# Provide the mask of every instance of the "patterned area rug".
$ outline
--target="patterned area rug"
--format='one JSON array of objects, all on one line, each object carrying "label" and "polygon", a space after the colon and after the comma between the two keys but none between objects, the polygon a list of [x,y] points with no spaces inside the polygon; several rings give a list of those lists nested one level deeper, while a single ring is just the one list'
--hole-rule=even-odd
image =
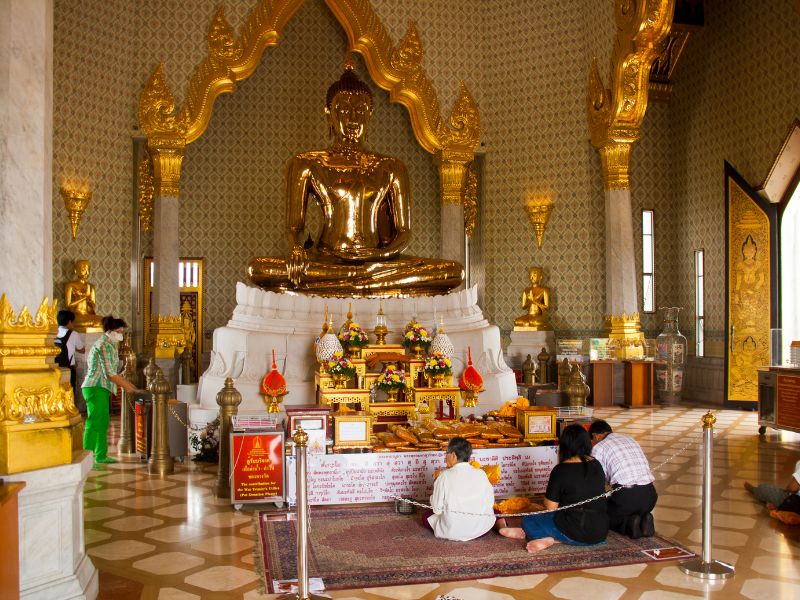
[{"label": "patterned area rug", "polygon": [[[423,527],[419,515],[401,515],[395,513],[392,506],[311,507],[309,553],[309,577],[322,577],[326,589],[348,589],[391,585],[449,581],[605,567],[690,557],[694,555],[670,540],[659,536],[634,540],[611,532],[605,544],[586,547],[559,544],[532,556],[524,550],[522,542],[505,538],[493,533],[469,542],[453,542],[436,539],[431,531]],[[266,590],[274,592],[273,581],[296,579],[296,522],[282,513],[262,512],[258,516],[259,546]]]}]

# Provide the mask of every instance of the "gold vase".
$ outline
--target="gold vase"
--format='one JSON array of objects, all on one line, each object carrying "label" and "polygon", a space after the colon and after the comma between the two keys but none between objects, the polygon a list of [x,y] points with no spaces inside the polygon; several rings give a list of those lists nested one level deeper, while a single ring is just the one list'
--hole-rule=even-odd
[{"label": "gold vase", "polygon": [[361,359],[362,349],[360,345],[350,344],[347,347],[346,351],[348,358],[355,359]]},{"label": "gold vase", "polygon": [[472,408],[476,407],[478,399],[476,391],[470,390],[462,390],[463,400],[463,406],[466,408]]},{"label": "gold vase", "polygon": [[448,387],[448,381],[447,381],[450,376],[449,374],[441,373],[436,373],[428,375],[429,387],[434,388],[443,388]]},{"label": "gold vase", "polygon": [[334,389],[345,389],[347,386],[347,384],[351,378],[349,375],[336,373],[331,375],[334,385]]},{"label": "gold vase", "polygon": [[399,389],[397,388],[390,388],[386,390],[386,391],[388,398],[387,402],[397,402],[398,400]]},{"label": "gold vase", "polygon": [[409,345],[409,348],[413,354],[415,359],[421,359],[425,350],[425,346],[422,344],[417,343]]}]

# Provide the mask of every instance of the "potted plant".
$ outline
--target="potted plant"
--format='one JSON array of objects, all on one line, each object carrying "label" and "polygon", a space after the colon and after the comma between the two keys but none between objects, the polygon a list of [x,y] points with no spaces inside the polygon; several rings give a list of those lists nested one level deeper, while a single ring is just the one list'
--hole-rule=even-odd
[{"label": "potted plant", "polygon": [[342,345],[347,351],[349,357],[354,358],[360,358],[361,349],[369,344],[369,338],[365,331],[356,322],[350,322],[347,327],[340,330],[338,334],[338,338]]},{"label": "potted plant", "polygon": [[344,389],[348,381],[356,376],[356,369],[352,362],[340,352],[335,352],[325,364],[325,372],[332,377],[335,389]]},{"label": "potted plant", "polygon": [[418,359],[421,358],[423,353],[431,343],[432,339],[427,329],[413,319],[406,327],[403,340],[403,345],[408,348],[414,353],[414,357]]},{"label": "potted plant", "polygon": [[427,358],[424,368],[424,372],[430,383],[429,384],[430,387],[447,387],[448,380],[452,375],[452,361],[443,352],[433,352]]},{"label": "potted plant", "polygon": [[387,393],[389,402],[396,402],[398,394],[401,389],[405,389],[406,385],[405,375],[404,371],[388,366],[381,374],[376,383],[379,389]]}]

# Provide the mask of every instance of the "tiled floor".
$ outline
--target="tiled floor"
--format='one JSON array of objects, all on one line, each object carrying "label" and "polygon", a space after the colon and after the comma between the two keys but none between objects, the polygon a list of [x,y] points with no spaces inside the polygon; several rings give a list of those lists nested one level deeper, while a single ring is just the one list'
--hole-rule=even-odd
[{"label": "tiled floor", "polygon": [[[566,598],[668,600],[682,598],[743,598],[773,600],[800,598],[800,527],[791,528],[776,523],[742,488],[743,480],[786,482],[800,453],[800,435],[770,431],[759,440],[755,412],[719,411],[714,452],[713,507],[714,558],[735,564],[735,578],[712,585],[682,574],[675,562],[462,582],[331,592],[333,598],[379,600],[432,600],[441,593],[460,600],[500,600],[541,598]],[[215,468],[194,463],[176,464],[176,473],[163,479],[151,477],[139,462],[124,462],[92,473],[85,489],[86,546],[101,575],[101,598],[139,598],[149,600],[262,598],[252,555],[254,536],[251,511],[235,512],[227,501],[214,498]],[[659,503],[655,512],[657,530],[700,552],[701,467],[699,460],[702,409],[678,408],[629,410],[610,408],[595,411],[595,415],[607,419],[617,431],[635,436],[656,468]]]}]

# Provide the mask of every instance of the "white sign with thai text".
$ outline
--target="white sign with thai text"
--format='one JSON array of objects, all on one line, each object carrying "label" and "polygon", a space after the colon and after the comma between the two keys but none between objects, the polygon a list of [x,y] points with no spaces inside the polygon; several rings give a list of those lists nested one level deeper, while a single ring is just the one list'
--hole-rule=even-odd
[{"label": "white sign with thai text", "polygon": [[[412,498],[427,502],[432,492],[434,471],[438,468],[445,469],[444,452],[399,452],[387,453],[308,455],[307,480],[309,503],[313,505],[387,502],[396,497]],[[501,464],[501,480],[494,488],[496,497],[539,494],[545,491],[551,470],[557,463],[557,446],[539,446],[533,447],[474,450],[472,459],[484,465]],[[296,489],[295,457],[287,457],[287,499],[292,505],[295,501]]]}]

